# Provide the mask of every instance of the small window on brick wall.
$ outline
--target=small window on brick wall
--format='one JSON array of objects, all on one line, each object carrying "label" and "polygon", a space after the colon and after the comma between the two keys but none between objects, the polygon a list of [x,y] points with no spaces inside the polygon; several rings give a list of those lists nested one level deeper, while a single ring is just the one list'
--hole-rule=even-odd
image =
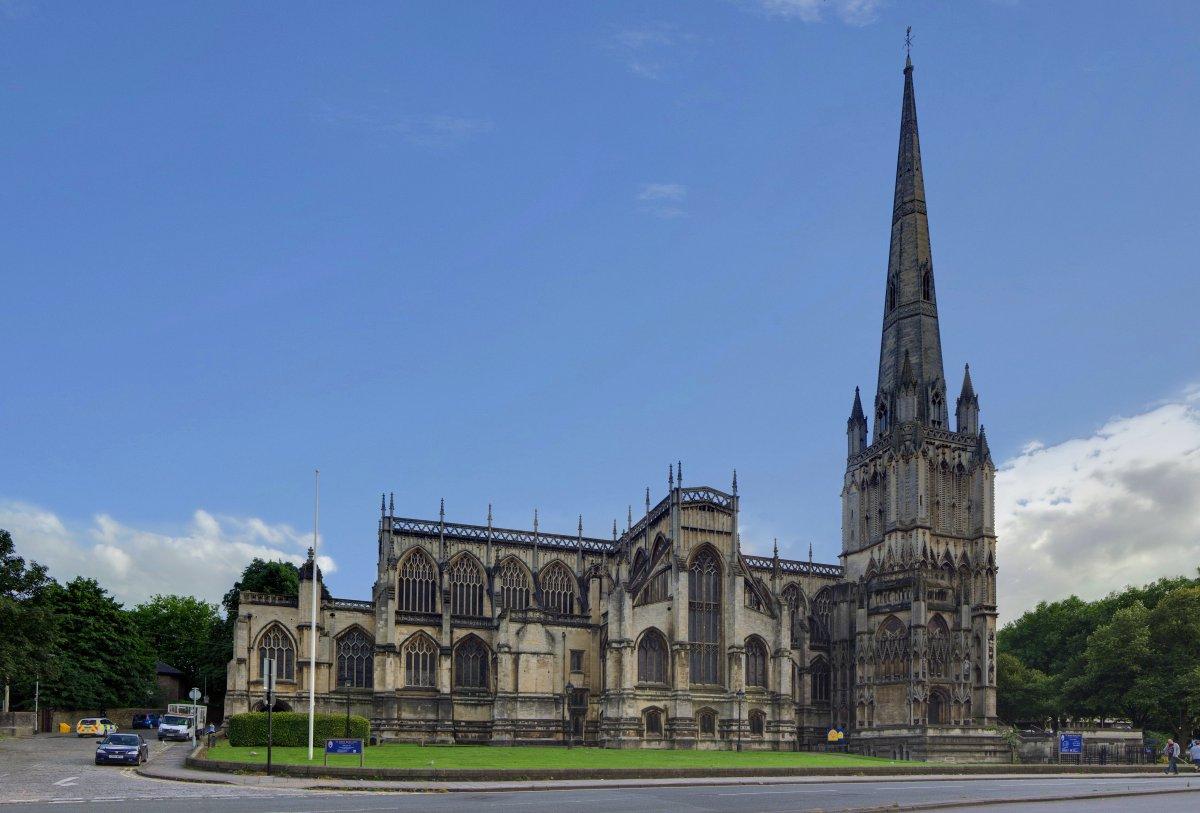
[{"label": "small window on brick wall", "polygon": [[571,672],[583,672],[584,656],[584,650],[570,650],[570,668]]}]

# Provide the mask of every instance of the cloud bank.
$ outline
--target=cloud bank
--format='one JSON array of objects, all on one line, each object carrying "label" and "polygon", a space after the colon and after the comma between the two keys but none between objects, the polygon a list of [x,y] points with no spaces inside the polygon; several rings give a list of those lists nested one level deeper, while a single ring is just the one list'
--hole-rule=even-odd
[{"label": "cloud bank", "polygon": [[[299,565],[303,562],[312,536],[283,524],[269,524],[260,519],[219,516],[197,509],[187,524],[175,533],[143,530],[122,523],[107,514],[96,514],[88,527],[74,531],[53,512],[31,504],[0,501],[0,527],[12,532],[18,555],[45,564],[51,575],[62,582],[78,575],[94,578],[127,606],[161,593],[193,595],[216,604],[253,558],[286,561]],[[320,555],[319,565],[326,576],[337,569],[333,559]]]},{"label": "cloud bank", "polygon": [[757,0],[753,3],[763,12],[771,16],[789,19],[796,19],[808,23],[824,21],[828,12],[845,24],[860,26],[871,24],[878,19],[878,13],[883,4],[883,0]]},{"label": "cloud bank", "polygon": [[1057,600],[1072,594],[1091,600],[1127,586],[1141,584],[1164,576],[1195,575],[1200,559],[1200,396],[1194,389],[1178,401],[1161,404],[1141,414],[1111,420],[1092,435],[1051,445],[1032,443],[1018,455],[1002,464],[996,479],[999,582],[998,595],[1002,622],[1016,617],[1042,600]]},{"label": "cloud bank", "polygon": [[649,183],[641,185],[636,198],[639,210],[657,217],[668,219],[682,217],[686,215],[685,205],[688,191],[686,186],[676,183]]}]

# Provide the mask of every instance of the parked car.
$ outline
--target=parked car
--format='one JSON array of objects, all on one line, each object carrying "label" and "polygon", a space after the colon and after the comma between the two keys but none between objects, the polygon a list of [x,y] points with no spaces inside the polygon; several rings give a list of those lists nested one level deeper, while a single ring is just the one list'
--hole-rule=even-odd
[{"label": "parked car", "polygon": [[148,759],[149,747],[145,740],[139,734],[109,734],[97,746],[95,757],[95,764],[100,765],[114,762],[122,764],[144,764]]},{"label": "parked car", "polygon": [[92,736],[93,737],[103,737],[117,732],[118,728],[112,721],[106,718],[84,718],[79,721],[76,726],[76,733],[78,737]]},{"label": "parked car", "polygon": [[191,715],[168,714],[161,715],[158,732],[158,740],[192,740],[194,732],[194,719]]},{"label": "parked car", "polygon": [[161,715],[156,712],[151,712],[147,713],[133,714],[131,728],[134,729],[147,729],[156,730],[159,726]]}]

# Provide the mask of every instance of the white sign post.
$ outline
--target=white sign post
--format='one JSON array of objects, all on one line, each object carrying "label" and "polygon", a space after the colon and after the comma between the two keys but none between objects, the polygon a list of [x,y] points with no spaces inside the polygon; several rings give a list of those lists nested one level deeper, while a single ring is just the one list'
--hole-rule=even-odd
[{"label": "white sign post", "polygon": [[202,695],[198,688],[193,687],[189,693],[189,698],[192,702],[192,744],[193,750],[196,746],[197,738],[198,711],[196,705]]}]

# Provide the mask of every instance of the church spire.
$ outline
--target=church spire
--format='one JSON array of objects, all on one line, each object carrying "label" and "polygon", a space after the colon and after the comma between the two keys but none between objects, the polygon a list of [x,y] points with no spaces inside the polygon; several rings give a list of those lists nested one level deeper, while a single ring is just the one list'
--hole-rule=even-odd
[{"label": "church spire", "polygon": [[[894,200],[876,405],[875,428],[877,435],[888,431],[892,425],[903,420],[917,420],[928,425],[947,427],[946,400],[927,213],[911,60],[906,58],[901,124],[895,182]],[[896,416],[898,389],[905,383],[915,383],[917,390],[915,415]]]}]

